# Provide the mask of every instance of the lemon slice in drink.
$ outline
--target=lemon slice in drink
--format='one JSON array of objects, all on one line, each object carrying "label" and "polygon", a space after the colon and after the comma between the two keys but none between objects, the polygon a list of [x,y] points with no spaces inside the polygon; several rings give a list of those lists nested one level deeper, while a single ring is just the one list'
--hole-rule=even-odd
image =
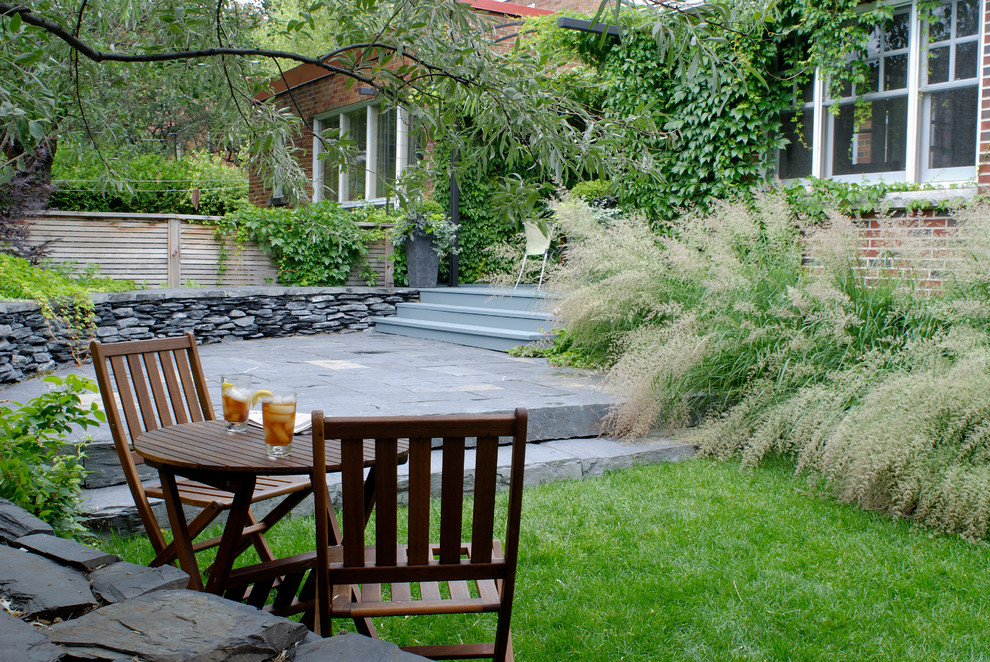
[{"label": "lemon slice in drink", "polygon": [[233,384],[229,382],[224,381],[221,385],[222,390],[226,390],[233,387]]},{"label": "lemon slice in drink", "polygon": [[275,396],[270,390],[260,389],[255,391],[252,398],[252,405],[256,405],[260,401],[273,398]]}]

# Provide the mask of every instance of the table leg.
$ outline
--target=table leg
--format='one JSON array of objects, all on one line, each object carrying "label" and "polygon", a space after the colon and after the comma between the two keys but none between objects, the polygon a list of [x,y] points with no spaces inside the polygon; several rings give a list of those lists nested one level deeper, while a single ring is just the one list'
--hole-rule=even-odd
[{"label": "table leg", "polygon": [[159,469],[161,485],[172,532],[177,557],[183,570],[189,574],[190,578],[188,588],[202,592],[203,588],[202,578],[196,560],[189,531],[175,479],[175,474],[164,468]]},{"label": "table leg", "polygon": [[229,490],[233,492],[234,496],[223,533],[218,547],[216,560],[211,567],[210,574],[206,587],[206,591],[211,593],[220,594],[224,591],[234,562],[238,554],[243,536],[244,527],[249,520],[249,511],[257,477],[253,475],[247,475],[231,481]]}]

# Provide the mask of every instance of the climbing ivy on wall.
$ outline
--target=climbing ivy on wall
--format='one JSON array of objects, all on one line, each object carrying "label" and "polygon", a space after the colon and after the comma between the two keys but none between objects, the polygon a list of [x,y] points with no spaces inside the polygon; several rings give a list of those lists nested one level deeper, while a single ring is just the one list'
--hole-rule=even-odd
[{"label": "climbing ivy on wall", "polygon": [[[620,205],[643,210],[656,221],[674,218],[685,208],[708,205],[712,200],[733,197],[773,178],[776,151],[784,145],[783,120],[818,67],[831,80],[832,90],[866,80],[867,66],[847,55],[864,52],[874,26],[890,18],[891,6],[876,6],[867,11],[858,10],[859,0],[781,0],[759,29],[736,30],[730,25],[711,27],[711,56],[699,51],[695,73],[684,74],[657,56],[657,45],[647,17],[629,14],[624,21],[630,28],[619,42],[597,35],[556,28],[555,17],[533,19],[532,24],[541,47],[561,60],[581,61],[592,74],[566,69],[561,82],[616,120],[651,114],[667,135],[654,143],[631,128],[623,141],[630,155],[655,161],[661,173],[656,179],[642,176],[646,169],[631,168],[612,182]],[[723,70],[718,79],[701,74],[715,65]],[[593,86],[580,86],[581,80],[593,82]]]},{"label": "climbing ivy on wall", "polygon": [[[464,283],[477,282],[485,276],[505,268],[504,262],[492,248],[507,243],[521,229],[492,203],[497,191],[499,175],[504,174],[496,165],[480,163],[465,164],[459,186],[458,279]],[[445,175],[449,161],[449,151],[440,144],[434,152],[434,184],[433,197],[445,207],[449,208],[450,184],[449,177]],[[448,261],[444,260],[441,266],[441,277],[447,277]]]}]

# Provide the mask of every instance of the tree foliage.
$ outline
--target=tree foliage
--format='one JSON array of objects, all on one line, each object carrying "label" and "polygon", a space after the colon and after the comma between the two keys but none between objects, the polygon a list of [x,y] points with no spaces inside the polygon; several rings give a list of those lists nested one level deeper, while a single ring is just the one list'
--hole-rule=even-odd
[{"label": "tree foliage", "polygon": [[[122,144],[135,141],[134,132],[170,132],[175,126],[157,126],[147,103],[169,103],[173,114],[194,121],[200,111],[208,111],[207,133],[217,145],[244,145],[247,162],[287,190],[301,191],[306,181],[297,161],[291,157],[292,139],[303,127],[289,108],[256,100],[271,72],[304,62],[376,89],[387,106],[405,106],[419,129],[459,150],[462,163],[497,162],[510,172],[524,172],[537,182],[561,182],[573,177],[643,169],[616,142],[634,131],[653,136],[658,129],[649,116],[607,116],[589,110],[580,100],[547,83],[547,61],[531,44],[519,44],[508,54],[492,47],[496,19],[455,0],[315,0],[294,13],[291,4],[259,9],[233,1],[69,0],[37,0],[20,4],[0,1],[0,59],[5,71],[0,89],[0,129],[4,155],[0,175],[8,180],[46,139],[73,137],[72,143],[96,150],[110,170]],[[706,33],[705,13],[667,12],[657,16],[657,57],[683,63],[686,74],[709,75],[681,45]],[[325,136],[327,157],[341,163],[351,145],[332,131]],[[324,43],[323,57],[267,47],[298,43],[307,46]]]}]

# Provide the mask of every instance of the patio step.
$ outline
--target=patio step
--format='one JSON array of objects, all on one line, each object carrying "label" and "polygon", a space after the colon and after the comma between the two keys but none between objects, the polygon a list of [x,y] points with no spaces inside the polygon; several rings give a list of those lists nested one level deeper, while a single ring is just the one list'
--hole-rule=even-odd
[{"label": "patio step", "polygon": [[[682,461],[694,457],[697,447],[661,437],[648,438],[632,443],[597,437],[530,442],[527,446],[525,485],[529,487],[559,480],[577,480],[600,475],[604,472],[628,468],[635,465]],[[84,491],[84,506],[90,518],[89,525],[102,530],[111,530],[122,535],[143,534],[144,530],[126,484]],[[340,485],[340,474],[329,474],[328,487],[334,502],[339,505]],[[151,498],[154,513],[164,528],[168,527],[164,504],[161,500]],[[311,497],[294,509],[293,516],[312,515],[313,505]],[[273,503],[263,502],[252,508],[257,516],[264,516]],[[509,466],[508,446],[499,449],[499,466]],[[440,450],[434,450],[433,465],[438,469],[440,465]],[[435,472],[436,479],[432,483],[439,488],[439,473]],[[191,518],[196,514],[189,510],[186,516]]]},{"label": "patio step", "polygon": [[543,340],[552,340],[552,316],[548,311],[552,296],[528,286],[516,289],[469,285],[452,288],[431,288],[420,290],[420,302],[398,304],[395,316],[374,318],[375,330],[379,332],[441,341],[501,351]]}]

